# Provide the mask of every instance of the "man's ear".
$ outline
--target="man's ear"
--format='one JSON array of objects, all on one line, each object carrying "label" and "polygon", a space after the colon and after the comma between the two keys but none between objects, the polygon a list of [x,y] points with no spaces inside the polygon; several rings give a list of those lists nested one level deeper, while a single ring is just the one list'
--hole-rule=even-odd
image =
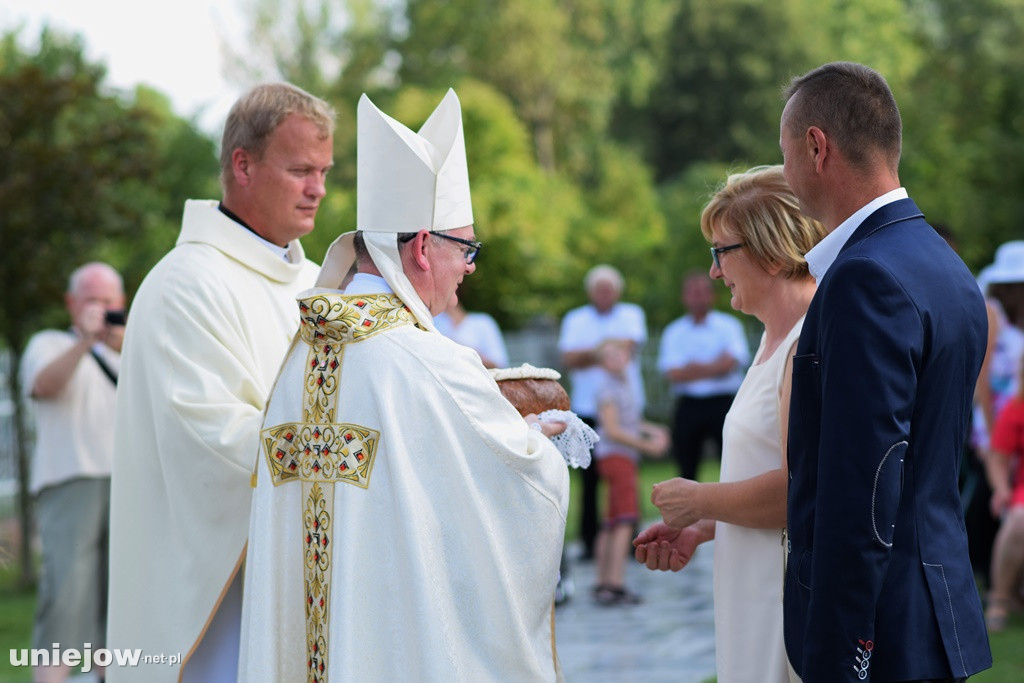
[{"label": "man's ear", "polygon": [[242,148],[237,148],[233,150],[231,158],[232,168],[232,175],[236,183],[241,186],[247,186],[250,182],[250,173],[253,160],[248,151]]},{"label": "man's ear", "polygon": [[826,159],[831,150],[827,138],[822,130],[816,126],[812,126],[808,128],[806,136],[806,144],[808,155],[814,165],[815,173],[821,173]]},{"label": "man's ear", "polygon": [[410,255],[417,267],[424,271],[431,271],[431,265],[427,256],[427,251],[430,247],[430,232],[425,229],[418,231],[414,239],[410,241],[407,248],[410,249]]}]

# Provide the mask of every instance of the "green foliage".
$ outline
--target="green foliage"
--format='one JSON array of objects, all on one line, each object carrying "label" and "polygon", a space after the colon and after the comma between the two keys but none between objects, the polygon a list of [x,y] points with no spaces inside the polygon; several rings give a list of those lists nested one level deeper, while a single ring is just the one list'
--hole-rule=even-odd
[{"label": "green foliage", "polygon": [[698,230],[700,208],[728,171],[779,161],[778,121],[782,106],[780,88],[794,76],[833,59],[864,62],[885,73],[903,110],[906,126],[902,180],[932,220],[949,223],[958,234],[966,262],[976,268],[985,263],[998,243],[1022,233],[1024,164],[1020,84],[1023,76],[1021,0],[985,0],[967,5],[949,0],[860,0],[783,0],[774,4],[744,0],[471,0],[386,2],[382,0],[251,0],[255,54],[245,53],[249,63],[273,65],[263,76],[281,75],[332,100],[338,109],[337,165],[315,235],[305,241],[308,255],[316,259],[338,233],[354,225],[355,102],[362,92],[409,124],[423,119],[447,87],[455,85],[462,99],[478,232],[487,244],[478,275],[466,281],[466,305],[493,313],[505,327],[522,325],[538,315],[558,316],[584,300],[580,279],[595,262],[611,262],[627,274],[627,298],[643,305],[655,329],[679,314],[678,281],[686,270],[707,267],[706,245]]},{"label": "green foliage", "polygon": [[[11,366],[15,368],[28,336],[42,327],[63,327],[67,322],[62,299],[71,270],[90,260],[105,260],[124,274],[129,292],[173,241],[183,198],[208,187],[208,178],[200,169],[213,165],[212,144],[188,125],[172,116],[166,98],[140,88],[133,100],[104,88],[104,67],[85,61],[81,40],[44,30],[33,52],[22,48],[17,31],[0,36],[0,170],[0,285],[4,294],[0,308],[0,347],[10,352]],[[17,372],[7,374],[8,394],[15,398],[14,443],[20,481],[19,510],[22,527],[22,583],[32,582],[32,568],[28,560],[28,541],[32,526],[27,490],[27,438]]]},{"label": "green foliage", "polygon": [[[6,561],[8,549],[0,547],[0,642],[4,643],[4,650],[31,648],[31,637],[36,598],[34,589],[23,587],[20,583],[15,564]],[[31,679],[31,675],[26,669],[19,669],[9,665],[9,657],[4,657],[0,666],[0,683],[23,683]],[[12,521],[8,518],[0,518],[0,523],[8,524]]]},{"label": "green foliage", "polygon": [[94,251],[102,239],[126,234],[143,220],[135,197],[146,192],[152,169],[146,134],[146,113],[99,91],[104,69],[84,62],[81,42],[43,31],[37,54],[23,54],[14,34],[5,36],[0,46],[0,137],[0,237],[4,246],[0,276],[6,294],[0,307],[0,327],[9,346],[18,350],[29,332],[51,320],[49,305],[60,302],[68,273]]},{"label": "green foliage", "polygon": [[[684,312],[680,300],[681,282],[685,274],[692,270],[709,271],[711,262],[708,246],[700,231],[700,216],[704,206],[731,171],[742,170],[719,163],[701,163],[691,165],[687,170],[659,186],[659,204],[665,217],[667,234],[661,258],[674,267],[654,270],[648,276],[655,279],[654,290],[660,292],[664,298],[648,314],[649,323],[659,329]],[[728,311],[728,290],[718,287],[718,307]]]},{"label": "green foliage", "polygon": [[[535,165],[527,129],[517,117],[509,99],[489,85],[473,79],[466,79],[456,84],[462,106],[473,199],[474,217],[477,235],[486,244],[478,262],[478,272],[464,280],[462,294],[468,307],[488,310],[504,326],[519,326],[535,315],[549,312],[552,305],[569,306],[563,287],[569,252],[569,236],[572,228],[585,221],[586,209],[579,191],[556,174],[545,172]],[[402,90],[392,106],[395,117],[415,129],[424,121],[444,94],[443,90],[409,87]]]},{"label": "green foliage", "polygon": [[932,56],[909,80],[903,106],[905,129],[903,178],[930,220],[946,223],[957,235],[965,261],[975,269],[987,265],[995,248],[1004,241],[1024,237],[1024,198],[1019,190],[1024,184],[1024,94],[1019,86],[1024,78],[1024,58],[1019,47],[1024,37],[1024,4],[1017,0],[985,0],[966,5],[948,0],[924,0],[914,3],[918,18],[916,41]]},{"label": "green foliage", "polygon": [[662,66],[661,78],[651,100],[648,125],[651,131],[651,159],[660,181],[670,177],[698,160],[715,160],[730,163],[764,163],[779,159],[777,140],[778,118],[781,108],[778,88],[801,61],[802,42],[781,39],[789,30],[783,4],[776,3],[756,3],[745,0],[726,0],[725,5],[698,0],[682,0],[667,38],[672,48]]},{"label": "green foliage", "polygon": [[0,148],[0,239],[4,244],[0,277],[6,293],[0,311],[0,329],[9,348],[20,349],[30,331],[61,321],[62,296],[70,270],[90,259],[104,259],[123,271],[130,289],[173,242],[184,197],[209,191],[216,171],[212,144],[190,124],[174,117],[165,97],[141,88],[132,101],[103,87],[104,67],[86,62],[80,40],[44,30],[33,53],[21,48],[17,32],[0,38]]},{"label": "green foliage", "polygon": [[772,4],[748,0],[682,0],[667,37],[668,45],[659,81],[652,95],[645,127],[649,127],[648,149],[659,180],[667,179],[695,162],[716,161],[745,166],[779,162],[778,121],[782,106],[780,88],[793,77],[826,62],[840,60],[857,61],[873,66],[897,84],[913,73],[920,60],[910,39],[910,21],[902,5],[885,0],[862,0],[856,4],[838,0],[789,0]]}]

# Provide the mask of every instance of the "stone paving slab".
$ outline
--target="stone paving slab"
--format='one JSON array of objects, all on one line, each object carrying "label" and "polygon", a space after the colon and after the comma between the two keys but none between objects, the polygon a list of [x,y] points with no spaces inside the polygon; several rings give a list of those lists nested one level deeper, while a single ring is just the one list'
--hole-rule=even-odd
[{"label": "stone paving slab", "polygon": [[713,542],[701,545],[689,566],[677,573],[651,571],[629,559],[626,566],[626,585],[644,597],[641,605],[607,607],[596,604],[591,597],[595,569],[593,562],[578,562],[579,546],[574,544],[567,549],[574,594],[569,601],[556,609],[556,644],[567,683],[618,683],[641,680],[645,683],[701,683],[715,676],[715,659],[711,569]]}]

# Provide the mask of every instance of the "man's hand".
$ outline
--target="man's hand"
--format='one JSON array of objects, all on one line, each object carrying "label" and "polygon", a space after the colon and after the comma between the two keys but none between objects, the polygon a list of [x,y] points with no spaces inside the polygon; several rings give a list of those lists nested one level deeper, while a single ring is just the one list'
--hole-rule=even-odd
[{"label": "man's hand", "polygon": [[698,544],[706,540],[696,525],[681,529],[674,529],[663,523],[656,523],[639,534],[633,542],[636,561],[653,570],[677,572],[687,565],[691,559]]},{"label": "man's hand", "polygon": [[671,439],[669,430],[662,425],[654,423],[644,423],[640,425],[639,432],[644,441],[642,450],[646,454],[654,458],[661,458],[665,453],[671,444]]},{"label": "man's hand", "polygon": [[83,305],[75,321],[75,324],[83,338],[91,345],[91,344],[102,340],[106,333],[107,327],[105,320],[106,308],[101,302],[91,302]]},{"label": "man's hand", "polygon": [[659,510],[665,523],[670,527],[677,529],[682,529],[695,523],[706,516],[697,506],[697,496],[701,484],[692,480],[680,478],[674,478],[654,485],[651,496],[651,501]]},{"label": "man's hand", "polygon": [[528,424],[530,424],[532,429],[538,429],[531,426],[536,424],[540,427],[539,431],[549,438],[564,432],[567,426],[564,422],[541,422],[536,414],[531,413],[523,417]]},{"label": "man's hand", "polygon": [[1009,487],[1000,487],[993,491],[990,501],[990,511],[994,519],[1001,519],[1012,497],[1012,493]]}]

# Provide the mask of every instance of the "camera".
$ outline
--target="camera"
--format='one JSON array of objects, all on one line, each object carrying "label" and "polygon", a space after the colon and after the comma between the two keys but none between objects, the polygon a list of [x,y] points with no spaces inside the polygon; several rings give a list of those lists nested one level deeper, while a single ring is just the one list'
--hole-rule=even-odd
[{"label": "camera", "polygon": [[106,325],[111,325],[124,326],[126,323],[126,313],[122,310],[107,310],[104,318]]}]

